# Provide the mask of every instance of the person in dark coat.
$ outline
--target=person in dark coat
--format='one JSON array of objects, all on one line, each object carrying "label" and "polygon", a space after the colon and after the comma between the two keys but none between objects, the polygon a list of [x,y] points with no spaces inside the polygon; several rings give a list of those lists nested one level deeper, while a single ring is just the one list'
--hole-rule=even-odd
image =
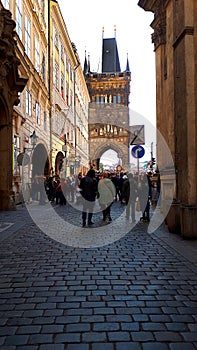
[{"label": "person in dark coat", "polygon": [[84,228],[86,225],[86,221],[88,215],[88,225],[92,225],[93,224],[92,220],[93,212],[93,208],[94,206],[97,193],[97,182],[95,176],[95,171],[94,169],[90,169],[86,175],[86,176],[81,179],[80,184],[81,194],[83,198],[83,203],[82,220],[82,224]]},{"label": "person in dark coat", "polygon": [[133,176],[134,175],[130,173],[129,172],[128,177],[124,182],[122,188],[122,197],[125,202],[126,206],[126,217],[128,221],[131,215],[132,221],[133,222],[135,222],[135,206],[137,194],[137,184]]},{"label": "person in dark coat", "polygon": [[139,219],[144,222],[149,222],[150,220],[150,207],[149,192],[149,188],[147,176],[141,176],[140,182],[139,183],[138,194],[140,202],[141,212],[142,210],[142,217]]}]

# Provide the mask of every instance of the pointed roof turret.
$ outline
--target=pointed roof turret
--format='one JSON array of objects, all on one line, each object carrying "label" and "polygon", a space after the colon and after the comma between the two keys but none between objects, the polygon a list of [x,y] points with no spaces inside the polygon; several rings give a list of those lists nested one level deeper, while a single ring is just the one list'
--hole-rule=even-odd
[{"label": "pointed roof turret", "polygon": [[130,72],[130,69],[128,57],[128,53],[127,52],[127,57],[126,68],[126,72]]},{"label": "pointed roof turret", "polygon": [[88,53],[88,60],[87,69],[87,73],[90,73],[90,55]]},{"label": "pointed roof turret", "polygon": [[86,50],[85,49],[85,54],[84,67],[83,72],[85,76],[88,72],[88,67],[86,54]]},{"label": "pointed roof turret", "polygon": [[114,38],[104,39],[104,29],[103,27],[102,34],[102,73],[112,73],[119,72],[121,71],[120,66],[119,58],[116,40],[116,26],[114,26]]}]

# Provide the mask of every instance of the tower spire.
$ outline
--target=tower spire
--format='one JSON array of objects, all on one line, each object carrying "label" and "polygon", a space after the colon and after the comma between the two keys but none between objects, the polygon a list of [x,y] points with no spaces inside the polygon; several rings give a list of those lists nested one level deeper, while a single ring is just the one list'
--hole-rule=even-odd
[{"label": "tower spire", "polygon": [[128,54],[127,52],[127,57],[126,68],[126,72],[130,72],[129,62],[128,58]]},{"label": "tower spire", "polygon": [[84,63],[84,67],[83,72],[85,76],[88,72],[88,67],[86,53],[86,49],[85,52],[85,56]]}]

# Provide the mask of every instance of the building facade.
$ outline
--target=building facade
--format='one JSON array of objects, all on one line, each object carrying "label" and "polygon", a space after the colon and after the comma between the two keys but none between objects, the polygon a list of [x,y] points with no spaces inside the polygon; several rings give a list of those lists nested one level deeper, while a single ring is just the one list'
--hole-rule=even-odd
[{"label": "building facade", "polygon": [[13,123],[15,123],[16,128],[20,129],[20,125],[25,121],[22,119],[13,117],[13,107],[19,105],[19,100],[18,96],[23,90],[27,81],[26,78],[19,77],[19,68],[20,62],[16,55],[15,27],[15,23],[12,19],[9,11],[3,8],[2,4],[0,3],[0,48],[0,199],[0,210],[10,210],[15,208],[14,194],[12,185],[13,165]]},{"label": "building facade", "polygon": [[[166,220],[170,231],[179,233],[186,238],[190,238],[197,237],[197,141],[197,74],[197,4],[195,0],[140,0],[138,4],[146,11],[150,11],[154,13],[154,19],[151,25],[154,31],[152,35],[152,40],[154,44],[156,59],[156,74],[157,128],[161,133],[165,139],[169,147],[174,160],[175,170],[175,180],[174,199]],[[158,141],[157,157],[160,161],[161,169],[166,163],[165,155],[160,152]],[[165,187],[169,186],[169,170],[168,173],[168,180],[164,174],[162,179],[163,193],[165,196]]]},{"label": "building facade", "polygon": [[[32,180],[36,175],[47,176],[57,174],[61,177],[69,176],[81,170],[85,171],[88,167],[89,160],[88,151],[88,134],[87,129],[89,96],[76,48],[70,39],[58,4],[55,0],[27,1],[16,0],[12,1],[4,0],[1,4],[1,21],[3,21],[4,7],[15,22],[15,52],[18,60],[16,66],[19,76],[24,78],[18,87],[20,103],[9,106],[10,110],[12,126],[11,130],[12,136],[9,140],[9,155],[11,162],[9,176],[16,203],[24,199],[28,201],[30,197]],[[3,160],[1,168],[7,165]],[[5,203],[4,208],[9,209],[9,205]]]}]

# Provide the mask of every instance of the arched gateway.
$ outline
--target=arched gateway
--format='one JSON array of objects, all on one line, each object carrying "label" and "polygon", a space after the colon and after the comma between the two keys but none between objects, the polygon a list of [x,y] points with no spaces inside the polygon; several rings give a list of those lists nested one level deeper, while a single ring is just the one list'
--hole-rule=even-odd
[{"label": "arched gateway", "polygon": [[127,58],[126,70],[121,72],[120,68],[119,57],[115,38],[108,39],[103,39],[102,62],[102,73],[92,72],[90,70],[90,61],[88,64],[85,56],[84,69],[84,73],[91,100],[89,107],[89,149],[90,161],[96,164],[98,170],[100,158],[105,151],[109,149],[114,149],[122,160],[122,165],[125,170],[129,170],[129,146],[130,142],[129,121],[129,99],[131,75]]}]

